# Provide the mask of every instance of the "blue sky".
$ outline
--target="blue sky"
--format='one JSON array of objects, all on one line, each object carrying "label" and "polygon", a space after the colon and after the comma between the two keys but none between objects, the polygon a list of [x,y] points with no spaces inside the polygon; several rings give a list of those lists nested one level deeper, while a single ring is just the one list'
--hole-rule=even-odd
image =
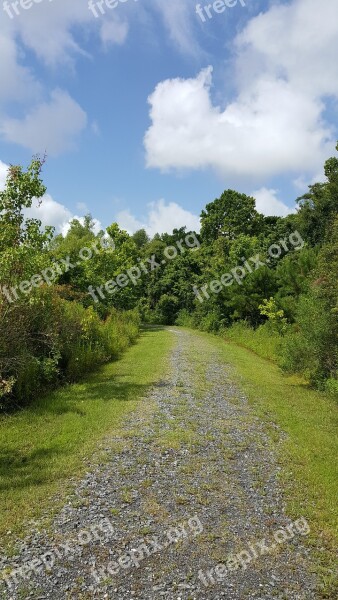
[{"label": "blue sky", "polygon": [[93,4],[97,19],[89,9],[87,0],[42,0],[25,9],[18,5],[19,16],[9,1],[5,12],[0,2],[0,81],[0,186],[4,179],[8,163],[28,163],[33,153],[47,151],[48,160],[43,173],[48,192],[41,209],[33,208],[31,213],[64,232],[70,218],[90,212],[103,227],[116,220],[130,232],[144,225],[150,234],[186,224],[189,228],[198,227],[198,216],[202,208],[229,187],[256,196],[259,209],[266,214],[285,214],[294,209],[294,201],[312,181],[322,178],[323,160],[333,155],[337,133],[337,105],[338,5],[336,0],[326,0],[324,5],[314,0],[296,0],[276,2],[249,0],[223,0],[234,6],[218,14],[211,5],[209,19],[204,9],[208,3],[200,3],[205,22],[196,13],[196,0],[127,0],[110,10],[103,2],[104,14]]}]

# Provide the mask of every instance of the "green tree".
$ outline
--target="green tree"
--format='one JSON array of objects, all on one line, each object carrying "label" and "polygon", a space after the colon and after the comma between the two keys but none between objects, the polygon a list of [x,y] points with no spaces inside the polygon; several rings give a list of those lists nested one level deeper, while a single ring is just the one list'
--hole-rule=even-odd
[{"label": "green tree", "polygon": [[145,230],[146,229],[140,229],[135,232],[132,236],[132,238],[138,249],[140,249],[144,247],[148,242],[149,244],[150,239],[148,235]]},{"label": "green tree", "polygon": [[40,177],[44,160],[35,157],[25,172],[21,166],[10,166],[8,172],[4,190],[0,192],[0,248],[1,258],[0,277],[2,286],[12,286],[26,279],[30,279],[32,275],[37,273],[49,263],[51,259],[48,253],[49,246],[53,233],[53,227],[46,227],[42,232],[40,220],[25,217],[26,209],[31,207],[34,198],[41,199],[46,190]]},{"label": "green tree", "polygon": [[207,243],[211,243],[221,237],[233,239],[239,234],[254,234],[259,232],[262,222],[263,217],[256,211],[254,198],[239,193],[233,190],[226,190],[219,198],[208,204],[201,214],[201,236],[203,241]]}]

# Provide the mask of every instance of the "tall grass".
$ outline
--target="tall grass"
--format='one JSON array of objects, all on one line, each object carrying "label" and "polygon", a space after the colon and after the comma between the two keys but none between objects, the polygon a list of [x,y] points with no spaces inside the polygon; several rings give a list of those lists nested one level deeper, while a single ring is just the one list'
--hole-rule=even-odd
[{"label": "tall grass", "polygon": [[77,381],[85,374],[94,369],[99,365],[119,357],[128,346],[136,340],[141,322],[137,311],[119,312],[112,308],[105,319],[101,319],[92,307],[85,308],[82,304],[62,298],[55,289],[40,288],[28,301],[9,306],[0,303],[0,397],[0,409],[8,410],[18,405],[25,406],[42,392],[63,383]]},{"label": "tall grass", "polygon": [[278,362],[278,358],[280,353],[282,340],[281,336],[273,330],[269,323],[264,324],[255,329],[251,327],[246,323],[242,321],[234,324],[229,328],[223,330],[222,335],[228,340],[230,340],[254,352],[263,358],[269,359]]},{"label": "tall grass", "polygon": [[[118,440],[122,434],[115,430],[122,427],[122,419],[139,405],[142,411],[142,399],[149,387],[160,379],[173,341],[171,334],[164,330],[156,328],[142,332],[138,341],[118,360],[102,366],[94,373],[88,375],[79,383],[64,386],[59,389],[36,398],[23,410],[0,416],[0,541],[9,543],[12,537],[5,534],[10,530],[14,535],[24,533],[29,525],[28,520],[46,514],[51,517],[54,510],[63,505],[66,494],[77,478],[81,477],[88,467],[83,459],[90,456],[94,465],[93,454],[97,452],[101,444],[111,446],[113,451],[123,450],[123,443],[113,440],[115,431]],[[114,337],[109,339],[112,347],[122,349],[122,343]],[[111,321],[106,327],[116,330]],[[108,442],[102,442],[107,434],[110,438]],[[131,321],[128,326],[132,335],[133,329]],[[147,400],[144,410],[150,408]]]}]

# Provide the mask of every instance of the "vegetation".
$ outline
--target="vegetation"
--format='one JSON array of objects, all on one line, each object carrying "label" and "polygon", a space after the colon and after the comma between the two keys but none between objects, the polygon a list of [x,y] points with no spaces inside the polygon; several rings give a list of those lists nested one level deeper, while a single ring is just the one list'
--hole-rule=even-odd
[{"label": "vegetation", "polygon": [[97,461],[101,460],[98,450],[107,434],[110,438],[109,446],[118,453],[119,447],[111,441],[121,424],[121,417],[136,408],[148,388],[160,378],[172,343],[170,333],[155,328],[143,330],[138,344],[134,345],[120,360],[101,367],[97,373],[89,375],[82,382],[64,387],[34,401],[27,408],[0,419],[1,436],[0,451],[1,474],[0,499],[0,539],[4,539],[6,532],[20,533],[24,519],[33,518],[45,511],[51,519],[51,496],[56,495],[52,504],[54,510],[63,503],[71,478],[80,476],[88,469],[83,459],[96,453]]},{"label": "vegetation", "polygon": [[[205,331],[216,332],[249,348],[263,357],[273,359],[288,372],[301,373],[312,385],[338,395],[338,158],[330,158],[325,165],[326,182],[310,186],[308,193],[298,199],[298,212],[285,218],[263,216],[256,211],[254,199],[230,190],[225,191],[218,199],[207,205],[201,216],[201,248],[198,253],[186,256],[184,269],[182,263],[176,262],[158,274],[156,282],[156,298],[150,282],[146,294],[148,304],[154,314],[164,322],[196,327]],[[167,299],[170,293],[170,312],[163,310],[163,297]]]},{"label": "vegetation", "polygon": [[135,310],[121,313],[112,305],[98,312],[87,301],[84,291],[85,280],[91,278],[89,263],[84,260],[76,262],[82,249],[96,244],[96,264],[106,265],[109,255],[102,240],[103,232],[97,236],[93,235],[91,218],[87,217],[83,226],[78,221],[74,221],[67,236],[53,238],[53,228],[49,227],[42,231],[39,220],[25,218],[24,210],[31,206],[33,197],[41,198],[46,190],[40,179],[42,161],[35,158],[26,173],[19,167],[13,167],[9,170],[6,189],[0,193],[0,250],[1,254],[0,335],[0,408],[7,410],[27,404],[43,391],[60,383],[76,381],[93,368],[118,357],[137,337],[139,328],[139,313]]},{"label": "vegetation", "polygon": [[[326,182],[312,185],[298,201],[298,211],[285,218],[264,216],[255,209],[255,199],[229,189],[202,210],[200,235],[182,228],[150,239],[144,229],[130,235],[115,223],[96,234],[91,216],[71,222],[67,235],[56,235],[52,227],[43,228],[38,220],[26,218],[34,197],[41,199],[46,191],[41,179],[42,160],[35,157],[26,171],[19,166],[10,167],[5,188],[0,194],[0,417],[1,439],[0,536],[8,529],[19,532],[23,515],[33,517],[44,509],[53,493],[62,502],[69,478],[84,471],[83,457],[93,454],[99,440],[116,429],[127,410],[135,408],[147,387],[158,380],[171,343],[169,334],[159,327],[143,330],[139,344],[122,354],[140,335],[140,323],[188,326],[221,335],[209,339],[219,346],[227,361],[233,362],[252,403],[265,422],[272,421],[289,435],[283,442],[284,475],[292,514],[308,516],[323,539],[323,548],[330,548],[333,540],[332,523],[337,516],[335,481],[336,440],[334,428],[335,408],[334,396],[338,396],[338,158],[330,158],[325,165]],[[164,437],[161,444],[177,447],[184,430]],[[202,373],[204,355],[197,364]],[[270,435],[279,437],[275,426]],[[280,365],[289,376],[281,374]]]},{"label": "vegetation", "polygon": [[[208,353],[212,356],[216,345],[226,364],[232,364],[231,378],[244,389],[253,409],[267,426],[267,432],[275,445],[278,441],[280,445],[279,458],[283,467],[281,474],[283,487],[288,504],[288,514],[296,519],[302,514],[311,524],[311,539],[316,558],[325,592],[322,598],[336,598],[335,561],[336,557],[338,513],[337,496],[337,462],[338,442],[336,434],[337,426],[337,409],[335,400],[316,390],[309,389],[299,377],[294,375],[286,377],[277,366],[230,341],[225,344],[222,338],[201,333],[197,333],[203,340],[203,357],[198,358],[201,365],[208,364]],[[198,385],[205,385],[206,378],[204,371]]]},{"label": "vegetation", "polygon": [[[27,404],[43,391],[58,384],[77,380],[87,371],[117,357],[136,338],[140,322],[189,325],[213,332],[219,332],[266,357],[276,360],[286,371],[302,373],[313,385],[337,394],[338,387],[338,158],[330,158],[325,165],[326,182],[311,185],[308,192],[298,200],[299,211],[286,217],[265,217],[256,211],[255,199],[228,189],[202,211],[200,236],[183,228],[150,239],[143,229],[130,236],[115,223],[95,235],[90,214],[81,222],[73,220],[66,236],[55,235],[51,226],[42,230],[40,221],[24,216],[34,197],[41,199],[46,190],[40,178],[43,161],[35,157],[27,171],[18,166],[10,168],[5,189],[0,195],[0,248],[1,256],[0,323],[0,404],[3,410]],[[184,243],[190,237],[196,244]]]}]

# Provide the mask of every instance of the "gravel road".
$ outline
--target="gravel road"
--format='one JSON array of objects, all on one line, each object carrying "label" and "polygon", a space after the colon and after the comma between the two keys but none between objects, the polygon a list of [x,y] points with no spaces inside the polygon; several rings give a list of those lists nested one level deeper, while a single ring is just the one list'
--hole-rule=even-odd
[{"label": "gravel road", "polygon": [[175,336],[175,345],[167,372],[140,403],[138,409],[128,417],[123,428],[100,447],[100,465],[94,458],[87,461],[87,475],[77,484],[74,492],[47,532],[36,523],[27,539],[18,542],[18,555],[0,558],[0,571],[18,569],[16,576],[0,587],[0,594],[7,599],[39,598],[52,600],[103,598],[122,600],[147,600],[272,599],[309,600],[318,598],[315,591],[316,582],[311,572],[311,556],[305,540],[309,525],[300,515],[294,522],[288,517],[279,480],[278,448],[267,434],[267,428],[253,412],[240,388],[234,384],[231,370],[220,357],[218,347],[212,340],[182,329],[169,328],[170,335]]}]

